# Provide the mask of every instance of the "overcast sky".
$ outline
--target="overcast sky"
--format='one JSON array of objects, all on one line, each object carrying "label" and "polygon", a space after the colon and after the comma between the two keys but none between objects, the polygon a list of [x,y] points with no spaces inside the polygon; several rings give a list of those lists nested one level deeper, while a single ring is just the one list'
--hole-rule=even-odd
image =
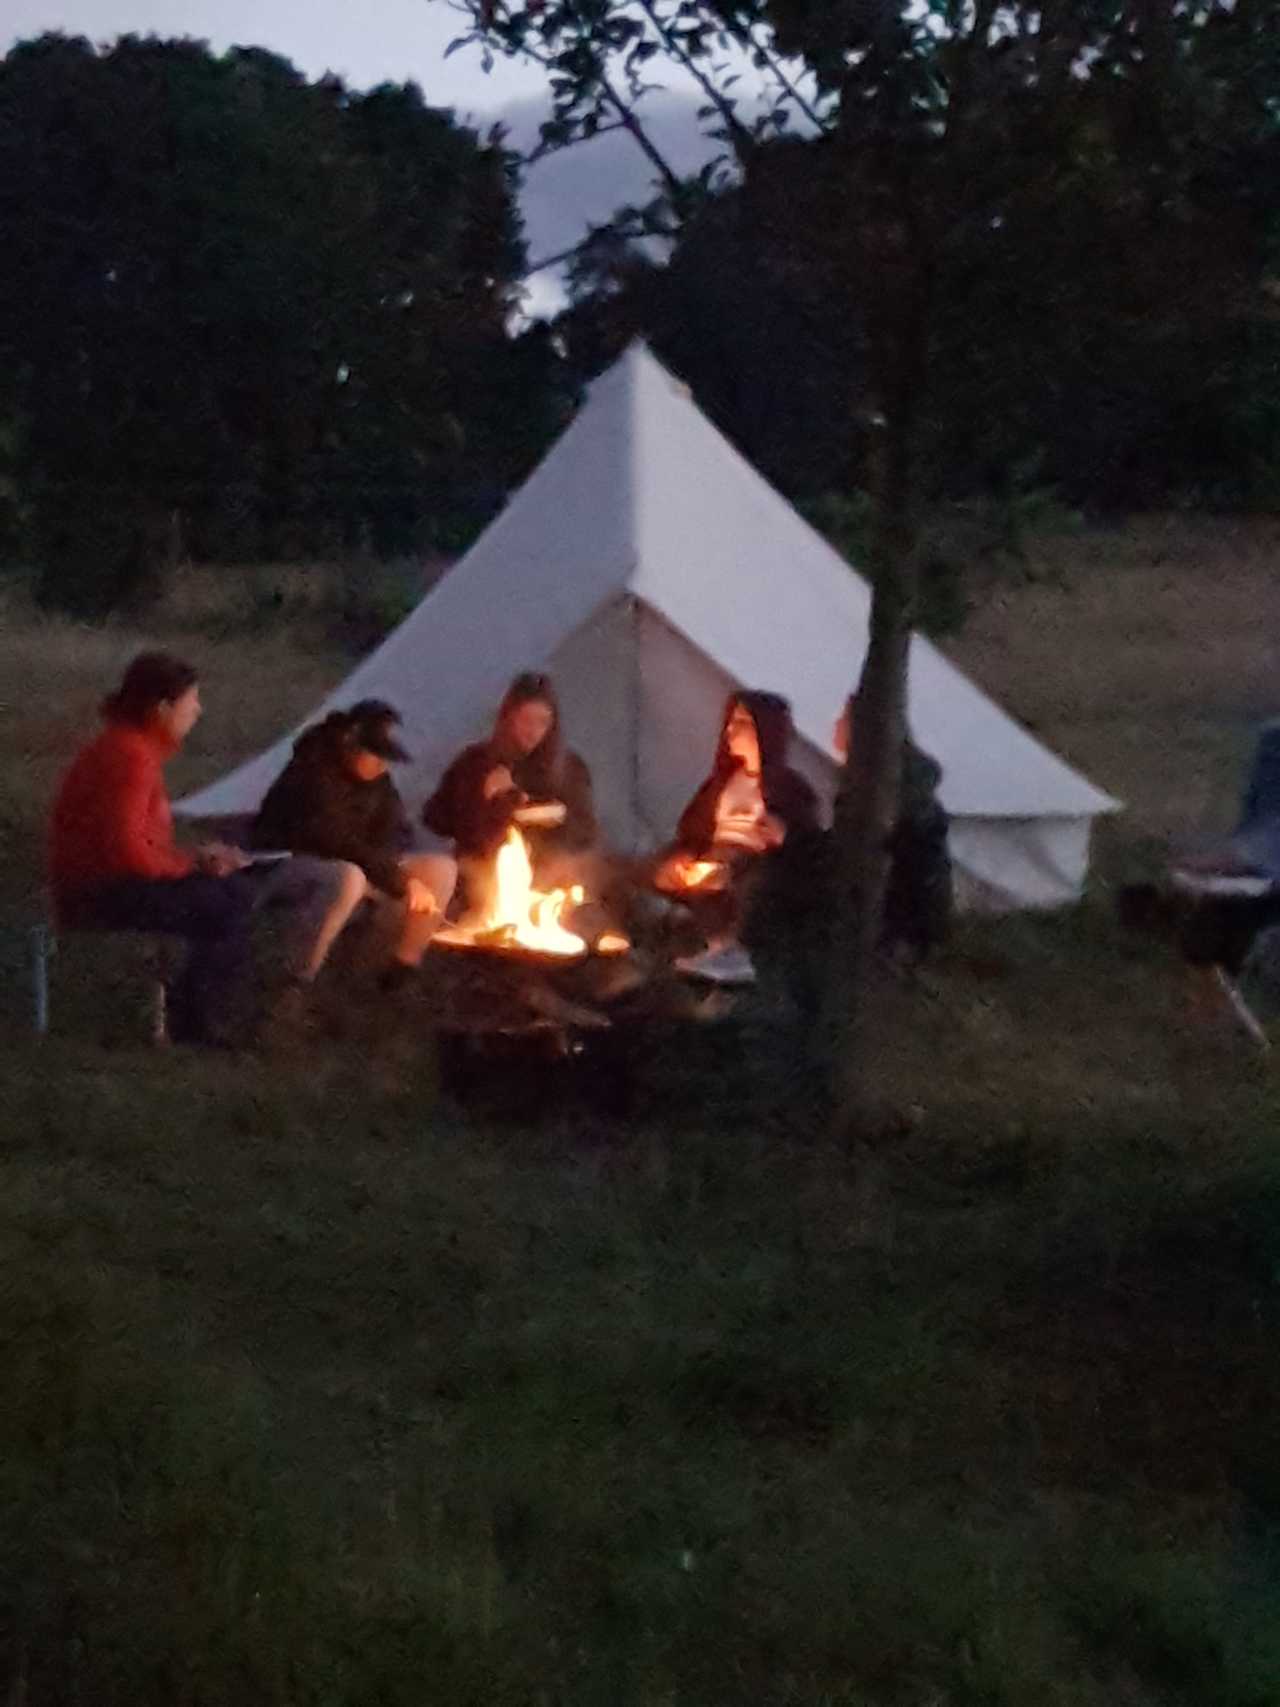
[{"label": "overcast sky", "polygon": [[[125,33],[196,36],[220,50],[234,44],[259,45],[280,52],[313,77],[332,70],[359,88],[386,81],[418,81],[431,104],[456,108],[459,117],[482,124],[499,117],[512,125],[512,142],[523,147],[535,136],[546,105],[545,80],[539,68],[500,60],[486,76],[474,51],[460,51],[445,61],[445,50],[467,21],[445,0],[307,0],[0,0],[0,46],[53,29],[103,42]],[[523,207],[532,261],[574,243],[588,222],[601,222],[621,204],[647,199],[651,169],[627,137],[612,133],[584,150],[571,150],[536,166],[527,176]],[[692,167],[707,156],[694,115],[696,101],[681,94],[679,78],[671,78],[672,95],[654,98],[653,129],[677,167]],[[555,292],[540,278],[530,304],[534,310],[552,305]]]}]

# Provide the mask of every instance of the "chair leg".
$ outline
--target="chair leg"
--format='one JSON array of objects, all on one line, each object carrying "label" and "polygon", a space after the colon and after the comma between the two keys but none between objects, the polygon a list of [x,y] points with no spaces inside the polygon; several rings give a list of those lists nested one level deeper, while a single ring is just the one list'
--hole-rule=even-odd
[{"label": "chair leg", "polygon": [[1263,1052],[1269,1052],[1271,1045],[1265,1032],[1235,983],[1221,966],[1214,966],[1214,979],[1233,1016],[1253,1042]]},{"label": "chair leg", "polygon": [[33,1025],[37,1036],[44,1037],[49,1033],[49,959],[54,947],[48,928],[43,925],[36,925],[29,933],[33,1004]]},{"label": "chair leg", "polygon": [[166,1047],[170,1041],[168,1025],[168,988],[162,977],[152,980],[149,995],[148,1025],[150,1042],[154,1047]]}]

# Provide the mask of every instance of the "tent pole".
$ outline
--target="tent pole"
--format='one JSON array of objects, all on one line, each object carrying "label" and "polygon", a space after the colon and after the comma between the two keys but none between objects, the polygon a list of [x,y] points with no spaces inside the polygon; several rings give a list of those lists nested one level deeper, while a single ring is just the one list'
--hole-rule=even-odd
[{"label": "tent pole", "polygon": [[638,602],[634,594],[627,594],[628,616],[630,627],[630,666],[628,684],[629,698],[628,715],[630,724],[629,737],[629,778],[630,808],[632,816],[631,837],[633,847],[638,843],[642,822],[640,792],[640,757],[639,753],[641,698],[640,669],[640,615]]}]

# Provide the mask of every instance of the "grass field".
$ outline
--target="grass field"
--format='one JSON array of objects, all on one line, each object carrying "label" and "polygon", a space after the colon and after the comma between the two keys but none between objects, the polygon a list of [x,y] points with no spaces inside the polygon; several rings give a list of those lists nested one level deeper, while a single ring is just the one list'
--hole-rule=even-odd
[{"label": "grass field", "polygon": [[[513,1125],[454,1108],[435,1088],[430,1061],[336,1046],[289,1066],[104,1049],[76,1022],[43,1046],[0,1032],[0,1324],[7,1381],[0,1421],[0,1699],[12,1706],[594,1704],[888,1707],[1263,1707],[1280,1702],[1280,1187],[1274,1072],[1227,1039],[1188,1030],[1164,954],[1116,936],[1102,898],[1066,919],[971,925],[924,990],[885,992],[878,1071],[897,1115],[858,1157],[831,1152],[812,1125],[787,1040],[762,1033],[727,1060],[713,1039],[655,1067],[625,1128],[570,1102]],[[1252,721],[1270,710],[1273,536],[1261,528],[1157,523],[1045,546],[1062,578],[1017,590],[981,613],[955,649],[973,673],[1134,811],[1112,832],[1111,870],[1159,836],[1228,819]],[[137,634],[39,622],[12,606],[0,634],[0,903],[14,925],[35,905],[40,821],[51,780]],[[183,781],[214,773],[306,707],[346,666],[319,629],[229,627],[178,608],[163,619],[205,668],[210,712]]]}]

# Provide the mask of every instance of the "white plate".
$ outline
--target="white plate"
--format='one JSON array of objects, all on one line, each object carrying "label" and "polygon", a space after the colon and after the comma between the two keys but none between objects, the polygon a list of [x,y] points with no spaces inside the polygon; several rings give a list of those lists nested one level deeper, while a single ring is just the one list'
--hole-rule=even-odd
[{"label": "white plate", "polygon": [[514,815],[515,822],[528,827],[554,827],[563,823],[567,815],[565,806],[557,801],[539,804],[531,804],[517,809]]},{"label": "white plate", "polygon": [[1248,875],[1197,873],[1176,870],[1171,873],[1172,884],[1186,893],[1207,898],[1224,899],[1259,899],[1273,892],[1276,887],[1270,879]]}]

